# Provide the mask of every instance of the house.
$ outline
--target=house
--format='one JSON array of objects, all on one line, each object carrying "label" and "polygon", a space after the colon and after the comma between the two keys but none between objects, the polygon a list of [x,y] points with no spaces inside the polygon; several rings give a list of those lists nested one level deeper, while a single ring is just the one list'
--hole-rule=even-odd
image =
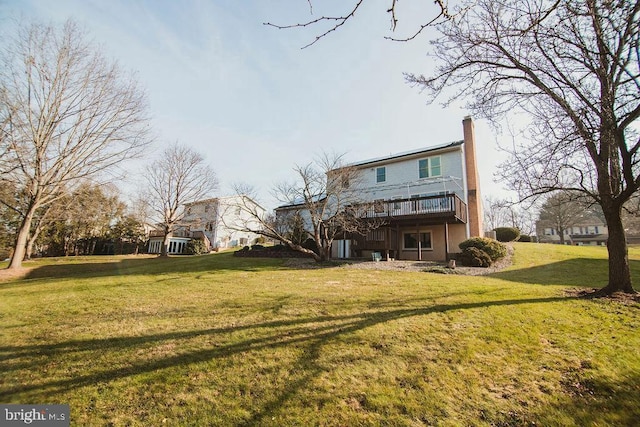
[{"label": "house", "polygon": [[[458,244],[470,237],[482,235],[482,207],[476,158],[474,123],[470,116],[463,120],[463,140],[375,159],[353,163],[347,167],[357,169],[358,178],[351,185],[357,186],[360,201],[370,207],[358,213],[367,220],[382,222],[383,225],[363,235],[345,232],[341,239],[335,240],[332,249],[332,257],[348,258],[353,256],[370,258],[378,254],[384,259],[429,260],[439,261],[448,260],[451,253],[459,252]],[[279,207],[280,212],[290,211],[295,205]]]},{"label": "house", "polygon": [[[563,230],[565,244],[574,245],[594,245],[605,246],[608,238],[608,229],[605,222],[595,216],[588,216],[583,218],[579,221]],[[538,241],[542,243],[561,243],[560,235],[557,229],[544,221],[538,221],[536,225]]]},{"label": "house", "polygon": [[[195,239],[203,241],[209,250],[215,250],[250,245],[260,235],[242,230],[248,228],[255,229],[259,228],[259,224],[252,224],[256,221],[247,212],[246,206],[250,206],[253,211],[265,211],[258,204],[246,195],[231,196],[207,199],[185,204],[182,217],[171,236],[168,250],[168,254],[179,254],[183,253],[189,241]],[[149,253],[160,253],[164,234],[155,230],[151,235],[149,245]]]}]

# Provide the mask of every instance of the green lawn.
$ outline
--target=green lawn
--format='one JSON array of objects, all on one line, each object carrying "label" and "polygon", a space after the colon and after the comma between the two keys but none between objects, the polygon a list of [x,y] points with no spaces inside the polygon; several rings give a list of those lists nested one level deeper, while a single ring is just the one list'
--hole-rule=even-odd
[{"label": "green lawn", "polygon": [[[160,425],[377,426],[467,425],[488,426],[609,426],[639,425],[640,408],[640,305],[607,300],[586,300],[565,296],[564,289],[579,287],[601,287],[606,281],[606,249],[527,244],[516,244],[513,267],[490,276],[480,277],[427,273],[359,270],[340,267],[300,270],[285,268],[280,260],[234,258],[229,254],[164,259],[103,257],[36,260],[27,279],[0,281],[0,403],[69,403],[73,425]],[[630,248],[635,283],[640,280],[640,249]]]}]

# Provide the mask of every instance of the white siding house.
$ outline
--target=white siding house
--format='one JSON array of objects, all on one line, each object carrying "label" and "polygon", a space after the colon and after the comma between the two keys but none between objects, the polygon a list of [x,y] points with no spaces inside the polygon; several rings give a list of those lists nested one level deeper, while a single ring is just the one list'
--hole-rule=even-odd
[{"label": "white siding house", "polygon": [[[380,158],[362,161],[347,166],[357,168],[359,176],[354,182],[362,203],[372,203],[364,214],[366,218],[384,219],[384,225],[366,235],[345,234],[343,239],[334,242],[333,257],[372,257],[377,254],[386,259],[431,260],[447,260],[450,253],[459,252],[458,244],[471,236],[481,236],[482,226],[482,208],[475,152],[475,139],[472,119],[468,117],[463,120],[464,140],[433,146]],[[277,208],[283,212],[292,211],[293,205]]]},{"label": "white siding house", "polygon": [[[170,238],[168,254],[183,254],[188,242],[194,239],[203,240],[209,250],[215,250],[250,245],[259,236],[253,232],[241,231],[248,223],[256,230],[258,225],[252,223],[252,219],[241,206],[251,205],[257,211],[265,211],[260,206],[248,197],[243,195],[207,199],[185,204],[182,218]],[[160,253],[163,237],[162,232],[151,232],[148,249],[148,253]]]},{"label": "white siding house", "polygon": [[261,207],[247,196],[241,195],[209,199],[190,203],[185,205],[185,214],[181,222],[182,227],[188,227],[190,231],[202,231],[211,243],[212,249],[220,249],[240,246],[251,245],[259,235],[254,233],[240,230],[248,228],[253,229],[259,229],[259,223],[247,213],[246,205],[250,204],[256,210],[264,212]]}]

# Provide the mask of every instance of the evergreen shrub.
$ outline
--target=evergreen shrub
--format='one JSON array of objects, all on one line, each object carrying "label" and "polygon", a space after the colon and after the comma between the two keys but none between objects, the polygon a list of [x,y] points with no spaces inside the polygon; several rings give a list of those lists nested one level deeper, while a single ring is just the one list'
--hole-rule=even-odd
[{"label": "evergreen shrub", "polygon": [[464,252],[465,249],[472,247],[479,249],[485,252],[490,258],[492,262],[504,257],[507,255],[507,248],[505,244],[493,239],[482,237],[474,237],[469,239],[468,239],[459,244],[459,248]]},{"label": "evergreen shrub", "polygon": [[519,229],[512,227],[499,227],[494,229],[496,235],[496,239],[500,242],[509,242],[516,241],[520,235]]}]

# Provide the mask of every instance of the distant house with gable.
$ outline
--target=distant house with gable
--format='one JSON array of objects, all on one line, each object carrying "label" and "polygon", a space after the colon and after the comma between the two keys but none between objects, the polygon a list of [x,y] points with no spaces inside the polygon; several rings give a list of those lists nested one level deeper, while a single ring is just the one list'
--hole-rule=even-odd
[{"label": "distant house with gable", "polygon": [[[258,224],[252,224],[253,219],[240,206],[249,205],[254,207],[256,211],[265,211],[258,204],[246,195],[231,196],[206,199],[185,204],[182,218],[171,235],[168,250],[168,254],[183,254],[190,240],[202,240],[209,251],[249,245],[260,235],[244,230],[247,224],[251,224],[254,230],[258,228]],[[151,231],[148,253],[160,253],[164,236],[161,231]]]}]

